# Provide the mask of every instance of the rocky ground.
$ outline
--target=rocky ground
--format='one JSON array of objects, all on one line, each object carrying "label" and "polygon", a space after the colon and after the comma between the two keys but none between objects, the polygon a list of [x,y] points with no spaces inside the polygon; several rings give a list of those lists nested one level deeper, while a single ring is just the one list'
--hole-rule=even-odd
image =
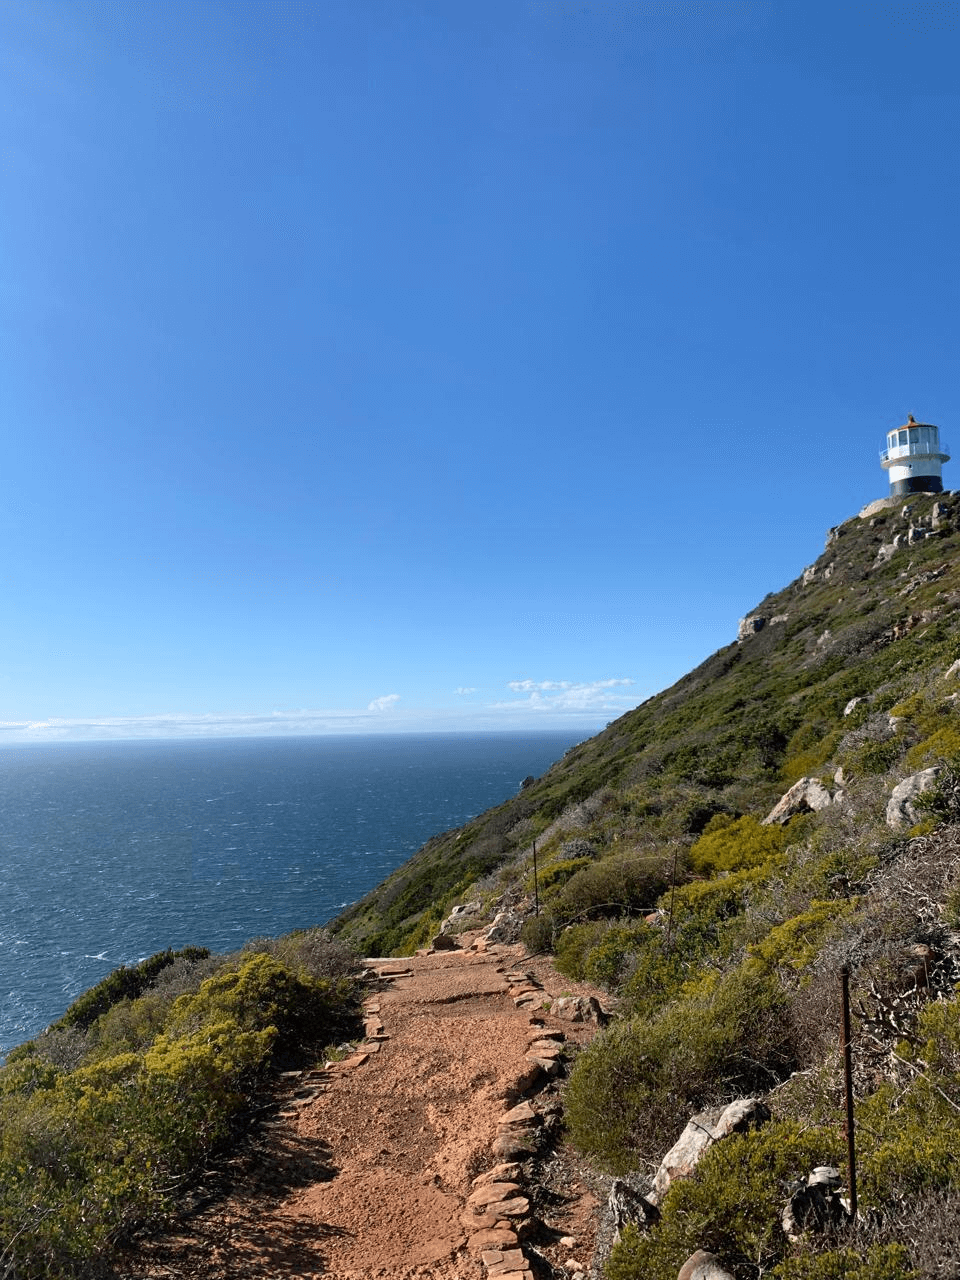
[{"label": "rocky ground", "polygon": [[183,1221],[178,1231],[140,1244],[118,1273],[125,1280],[153,1277],[248,1280],[280,1276],[353,1280],[388,1277],[398,1280],[535,1280],[547,1276],[589,1276],[605,1187],[562,1140],[562,1082],[567,1059],[597,1030],[586,1004],[594,993],[558,975],[544,958],[529,959],[520,945],[492,945],[463,934],[460,948],[404,960],[368,962],[370,980],[365,1041],[345,1060],[280,1081],[282,1107],[261,1128],[249,1151],[236,1159],[222,1187]]}]

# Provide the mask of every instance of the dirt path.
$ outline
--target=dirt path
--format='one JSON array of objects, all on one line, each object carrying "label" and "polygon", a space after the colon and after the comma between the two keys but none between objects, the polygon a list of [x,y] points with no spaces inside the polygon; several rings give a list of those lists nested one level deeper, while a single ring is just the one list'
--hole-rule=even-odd
[{"label": "dirt path", "polygon": [[227,1198],[194,1215],[184,1233],[144,1244],[134,1270],[127,1264],[123,1276],[181,1276],[209,1280],[260,1280],[282,1276],[336,1280],[484,1280],[528,1280],[532,1247],[571,1277],[588,1270],[594,1242],[596,1203],[575,1160],[553,1141],[559,1107],[551,1082],[568,1048],[590,1037],[595,1027],[556,1018],[549,1012],[550,1000],[571,990],[547,963],[524,962],[522,947],[496,946],[485,951],[464,949],[397,961],[369,962],[376,975],[367,1004],[367,1039],[351,1059],[289,1082],[293,1097],[264,1135],[255,1164]]}]

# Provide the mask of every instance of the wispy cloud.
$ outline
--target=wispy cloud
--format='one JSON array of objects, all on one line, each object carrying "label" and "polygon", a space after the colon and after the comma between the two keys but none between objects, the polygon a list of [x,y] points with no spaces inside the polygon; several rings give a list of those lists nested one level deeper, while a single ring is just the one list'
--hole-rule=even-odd
[{"label": "wispy cloud", "polygon": [[[452,732],[522,730],[575,727],[590,731],[636,704],[636,696],[620,691],[632,683],[631,679],[615,679],[587,682],[524,679],[510,682],[508,687],[515,696],[503,701],[488,702],[475,699],[460,705],[436,708],[406,706],[395,692],[372,699],[364,709],[299,709],[282,711],[221,713],[163,713],[154,715],[92,717],[84,719],[50,718],[27,721],[0,721],[0,747],[32,743],[294,736],[408,732]],[[476,688],[462,686],[456,691],[460,696],[478,693]]]},{"label": "wispy cloud", "polygon": [[382,712],[388,710],[396,704],[400,699],[400,695],[395,694],[384,695],[373,699],[368,705],[367,710],[371,712]]},{"label": "wispy cloud", "polygon": [[456,687],[455,692],[457,695],[464,696],[472,694],[478,691],[475,687],[462,687]]},{"label": "wispy cloud", "polygon": [[513,693],[527,696],[494,704],[498,708],[507,709],[519,707],[547,712],[626,711],[636,704],[636,699],[613,690],[632,686],[635,682],[629,678],[610,678],[591,682],[522,679],[509,682],[508,687]]}]

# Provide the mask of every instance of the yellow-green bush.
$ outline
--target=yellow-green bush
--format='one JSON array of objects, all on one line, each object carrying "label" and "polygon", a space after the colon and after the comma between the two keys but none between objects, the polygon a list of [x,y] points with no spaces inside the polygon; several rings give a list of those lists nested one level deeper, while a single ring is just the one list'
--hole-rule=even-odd
[{"label": "yellow-green bush", "polygon": [[911,747],[904,758],[905,766],[911,769],[920,769],[939,760],[952,760],[960,758],[960,731],[953,724],[942,726]]},{"label": "yellow-green bush", "polygon": [[[346,1031],[356,1012],[356,990],[344,979],[313,978],[292,971],[272,956],[255,952],[232,962],[175,1001],[148,990],[137,999],[124,994],[132,986],[128,971],[80,1009],[102,1008],[85,1033],[86,1051],[81,1064],[69,1070],[43,1056],[48,1047],[43,1036],[13,1052],[0,1072],[0,1239],[7,1248],[1,1260],[19,1280],[63,1280],[94,1275],[118,1239],[167,1211],[170,1194],[198,1173],[205,1158],[229,1138],[248,1107],[261,1072],[280,1053],[289,1054],[312,1044],[317,1047]],[[77,1036],[77,1027],[63,1026],[57,1035]]]},{"label": "yellow-green bush", "polygon": [[771,858],[781,853],[786,846],[789,838],[786,828],[773,824],[766,827],[750,814],[736,819],[719,813],[708,823],[703,833],[691,848],[689,858],[690,868],[696,873],[709,876],[724,871],[737,871],[759,867]]},{"label": "yellow-green bush", "polygon": [[[577,871],[592,864],[594,860],[588,857],[576,857],[556,861],[538,870],[537,880],[540,893],[547,894],[553,889],[562,887]],[[534,889],[534,878],[532,869],[525,882],[525,890],[532,893]]]},{"label": "yellow-green bush", "polygon": [[762,940],[748,948],[750,954],[765,965],[800,972],[816,959],[826,934],[856,909],[857,903],[855,899],[845,902],[814,900],[805,911],[772,928]]}]

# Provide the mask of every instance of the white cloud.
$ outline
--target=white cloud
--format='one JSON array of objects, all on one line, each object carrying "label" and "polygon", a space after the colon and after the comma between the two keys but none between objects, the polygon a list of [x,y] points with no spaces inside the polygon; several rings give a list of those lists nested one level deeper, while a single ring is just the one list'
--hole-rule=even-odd
[{"label": "white cloud", "polygon": [[[111,716],[74,719],[54,717],[29,721],[0,721],[0,747],[32,743],[99,741],[301,736],[402,732],[528,731],[543,728],[575,728],[590,732],[638,703],[638,696],[620,691],[634,682],[625,678],[586,682],[524,679],[508,684],[514,696],[505,701],[488,703],[476,700],[441,708],[398,706],[400,695],[390,694],[372,699],[366,708],[220,713],[165,713],[141,716]],[[478,693],[477,689],[464,686],[456,690],[459,695]]]},{"label": "white cloud", "polygon": [[368,705],[367,710],[373,712],[382,712],[389,709],[400,700],[400,695],[396,694],[389,694],[373,699]]},{"label": "white cloud", "polygon": [[508,688],[513,692],[527,696],[493,705],[504,710],[520,708],[545,712],[597,712],[604,711],[623,712],[636,705],[636,698],[612,691],[634,685],[631,678],[610,678],[604,680],[584,682],[527,679],[508,682]]},{"label": "white cloud", "polygon": [[465,687],[461,686],[456,688],[454,692],[458,695],[464,696],[475,693],[478,691],[476,687]]}]

